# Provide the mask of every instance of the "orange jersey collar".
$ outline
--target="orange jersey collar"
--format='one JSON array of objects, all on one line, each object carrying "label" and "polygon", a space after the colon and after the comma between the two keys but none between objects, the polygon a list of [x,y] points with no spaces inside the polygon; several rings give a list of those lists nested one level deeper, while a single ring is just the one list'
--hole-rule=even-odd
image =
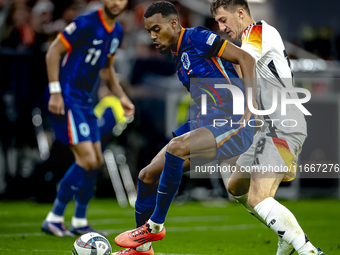
[{"label": "orange jersey collar", "polygon": [[171,52],[176,56],[178,55],[178,52],[182,41],[185,30],[184,28],[181,28],[181,31],[179,39],[177,44],[177,48],[176,52],[172,52],[174,51]]},{"label": "orange jersey collar", "polygon": [[100,9],[98,9],[98,14],[101,21],[103,25],[107,31],[107,32],[111,33],[114,29],[115,25],[114,24],[112,28],[107,22],[104,17],[103,11],[100,7]]}]

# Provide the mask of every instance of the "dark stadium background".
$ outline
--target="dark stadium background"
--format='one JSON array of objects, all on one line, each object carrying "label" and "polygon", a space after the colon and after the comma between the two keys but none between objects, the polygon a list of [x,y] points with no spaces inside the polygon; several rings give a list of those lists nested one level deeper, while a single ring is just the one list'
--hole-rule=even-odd
[{"label": "dark stadium background", "polygon": [[[97,8],[99,2],[82,0],[0,0],[0,177],[0,199],[30,199],[35,202],[52,202],[56,193],[56,186],[73,159],[69,150],[54,140],[52,126],[47,113],[44,97],[47,82],[45,55],[50,43],[61,30],[79,14]],[[339,140],[339,120],[340,64],[340,35],[339,18],[340,2],[335,0],[331,1],[305,0],[258,0],[251,3],[252,14],[256,20],[263,19],[277,28],[285,41],[287,53],[292,61],[297,86],[309,89],[312,93],[312,100],[306,105],[314,117],[307,117],[309,136],[304,145],[299,164],[320,163],[339,164],[340,145]],[[115,66],[122,84],[136,106],[134,121],[119,136],[109,133],[103,137],[104,147],[112,146],[121,150],[127,159],[134,181],[138,173],[171,138],[171,132],[184,120],[187,107],[186,93],[176,77],[170,55],[163,56],[151,47],[148,35],[144,30],[143,19],[143,12],[152,1],[130,0],[127,10],[119,19],[124,29],[125,36],[122,47],[117,54]],[[284,185],[278,193],[279,197],[294,199],[309,197],[340,197],[339,174],[321,178],[297,178],[294,182]],[[220,178],[195,179],[185,176],[177,200],[182,201],[207,199],[227,196]],[[183,27],[203,25],[217,32],[217,25],[211,17],[206,0],[179,0],[174,2],[178,8]],[[108,174],[104,168],[97,182],[96,197],[115,197]],[[41,127],[49,142],[50,156],[41,153],[38,146],[37,134]],[[98,89],[94,92],[95,103],[98,102]],[[41,126],[38,118],[42,115]]]}]

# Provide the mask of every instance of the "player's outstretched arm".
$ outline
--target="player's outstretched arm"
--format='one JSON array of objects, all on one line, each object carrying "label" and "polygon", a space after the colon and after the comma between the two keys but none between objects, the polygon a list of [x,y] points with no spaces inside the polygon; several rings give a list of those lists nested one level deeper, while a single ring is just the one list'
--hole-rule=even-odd
[{"label": "player's outstretched arm", "polygon": [[134,115],[135,109],[134,105],[132,103],[123,90],[118,81],[116,77],[116,74],[113,65],[114,57],[110,57],[112,58],[108,58],[107,63],[106,63],[104,68],[102,68],[100,72],[100,77],[105,80],[106,80],[112,93],[119,98],[122,106],[125,112],[124,115],[127,117]]},{"label": "player's outstretched arm", "polygon": [[242,117],[239,122],[240,123],[248,122],[252,115],[253,115],[249,109],[248,104],[248,88],[252,88],[252,103],[255,109],[257,109],[256,96],[257,85],[256,82],[255,59],[249,54],[245,51],[233,44],[228,42],[221,57],[231,62],[239,64],[242,73],[243,81],[245,88],[246,104],[246,108]]},{"label": "player's outstretched arm", "polygon": [[47,72],[48,74],[49,84],[50,98],[48,103],[48,107],[49,111],[55,114],[60,114],[65,115],[64,101],[61,93],[61,89],[59,81],[59,72],[60,58],[61,54],[67,50],[64,45],[60,40],[58,36],[52,43],[46,55]]}]

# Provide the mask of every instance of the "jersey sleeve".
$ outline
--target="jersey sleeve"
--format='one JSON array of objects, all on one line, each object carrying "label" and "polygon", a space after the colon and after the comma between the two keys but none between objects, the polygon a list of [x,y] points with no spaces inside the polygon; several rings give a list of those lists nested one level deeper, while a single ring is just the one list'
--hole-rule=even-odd
[{"label": "jersey sleeve", "polygon": [[190,38],[193,45],[196,49],[200,51],[199,53],[204,56],[209,57],[220,57],[224,51],[225,48],[227,43],[227,40],[222,39],[220,36],[209,30],[205,28],[201,27],[196,27],[190,35]]},{"label": "jersey sleeve", "polygon": [[74,45],[78,42],[81,41],[88,31],[88,29],[87,31],[88,25],[87,21],[83,18],[77,18],[69,24],[65,28],[58,36],[59,38],[67,49],[67,50],[71,50]]},{"label": "jersey sleeve", "polygon": [[262,25],[253,25],[245,30],[242,36],[242,44],[241,49],[245,50],[248,53],[256,60],[256,62],[260,60],[260,59],[266,52],[266,50],[263,43],[263,40]]},{"label": "jersey sleeve", "polygon": [[120,24],[118,23],[116,23],[117,34],[114,37],[111,42],[110,51],[109,57],[114,57],[116,53],[118,48],[120,48],[123,40],[123,37],[124,33],[122,28]]}]

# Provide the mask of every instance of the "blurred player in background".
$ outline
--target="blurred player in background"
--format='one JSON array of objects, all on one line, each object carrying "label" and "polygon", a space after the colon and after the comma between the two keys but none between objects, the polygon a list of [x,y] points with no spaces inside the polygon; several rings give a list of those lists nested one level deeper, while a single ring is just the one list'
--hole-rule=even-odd
[{"label": "blurred player in background", "polygon": [[[78,17],[61,32],[50,47],[46,56],[47,67],[49,82],[49,96],[48,109],[53,114],[52,119],[57,139],[66,144],[70,144],[76,161],[68,170],[61,181],[60,188],[55,199],[53,208],[42,224],[42,231],[52,235],[61,236],[69,236],[78,235],[93,231],[98,232],[88,225],[86,216],[87,206],[93,194],[93,187],[97,171],[102,162],[102,155],[99,129],[92,105],[91,92],[99,75],[107,82],[112,93],[118,97],[127,117],[134,115],[134,106],[125,94],[115,76],[113,65],[114,56],[122,41],[123,34],[122,27],[115,21],[118,15],[122,13],[129,0],[102,0],[104,8]],[[76,201],[75,212],[71,222],[71,231],[68,231],[64,225],[64,211],[68,202],[75,196]],[[60,55],[67,52],[62,61]]]},{"label": "blurred player in background", "polygon": [[[163,54],[173,52],[179,79],[190,92],[200,111],[202,90],[215,95],[216,99],[223,102],[220,107],[215,107],[214,98],[207,103],[207,115],[198,115],[196,120],[189,121],[173,132],[176,136],[158,154],[147,167],[140,171],[138,185],[138,193],[135,210],[137,229],[126,232],[116,237],[115,243],[128,249],[113,254],[141,254],[154,255],[150,242],[162,239],[165,235],[164,221],[173,198],[180,184],[183,170],[183,166],[189,166],[189,159],[198,158],[202,159],[206,162],[217,159],[229,159],[245,152],[249,147],[254,134],[253,128],[247,125],[241,127],[237,122],[247,122],[253,116],[246,103],[244,116],[233,114],[233,99],[229,90],[222,88],[214,88],[214,81],[218,84],[233,84],[244,92],[246,88],[252,87],[256,92],[255,83],[255,61],[250,55],[233,44],[229,44],[217,35],[204,27],[198,27],[185,29],[180,26],[177,10],[174,5],[166,1],[159,1],[150,5],[144,14],[145,26],[155,47]],[[233,120],[234,125],[212,126],[213,119],[222,119]],[[239,63],[245,80],[244,85],[239,78],[231,62]],[[256,108],[255,93],[252,96],[254,105]],[[201,78],[193,80],[191,78]]]},{"label": "blurred player in background", "polygon": [[[281,106],[279,100],[277,109],[272,114],[260,116],[264,124],[254,138],[254,142],[247,152],[241,155],[237,162],[237,171],[231,175],[228,185],[228,190],[234,198],[245,206],[248,211],[273,230],[279,236],[279,244],[277,255],[288,255],[293,253],[294,249],[300,254],[308,255],[315,254],[324,254],[319,248],[315,248],[307,238],[294,216],[289,210],[274,199],[275,194],[281,182],[294,180],[296,173],[296,164],[307,134],[306,122],[303,113],[294,105],[287,105],[287,115],[281,116]],[[272,89],[293,88],[294,84],[289,62],[281,36],[275,28],[269,25],[264,21],[255,22],[251,16],[247,0],[214,0],[211,4],[211,11],[219,25],[219,28],[235,40],[242,40],[241,48],[253,56],[256,61],[256,70],[258,81],[257,102],[260,110],[267,110],[271,108],[273,101]],[[265,175],[261,166],[287,166],[290,172],[275,172]],[[240,172],[240,166],[259,170],[251,173],[251,179],[249,174]],[[283,119],[295,120],[298,124],[294,127],[291,123],[281,124]],[[290,98],[298,99],[298,95],[294,92],[289,92]]]}]

